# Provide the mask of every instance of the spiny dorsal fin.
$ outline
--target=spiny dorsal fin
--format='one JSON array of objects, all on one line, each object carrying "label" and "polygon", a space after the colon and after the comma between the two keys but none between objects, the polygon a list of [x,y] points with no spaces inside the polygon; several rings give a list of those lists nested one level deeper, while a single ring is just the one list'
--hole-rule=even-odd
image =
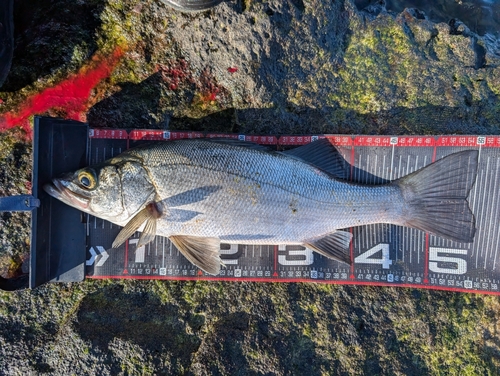
[{"label": "spiny dorsal fin", "polygon": [[220,247],[220,241],[218,238],[208,237],[201,237],[178,235],[174,235],[169,238],[172,242],[187,259],[192,263],[207,273],[213,275],[219,274],[221,262],[219,255]]},{"label": "spiny dorsal fin", "polygon": [[337,231],[321,238],[317,238],[312,240],[306,241],[303,245],[312,249],[325,257],[349,264],[351,263],[350,254],[350,243],[353,235],[349,232],[343,231]]},{"label": "spiny dorsal fin", "polygon": [[346,168],[347,164],[341,155],[328,139],[322,139],[310,143],[303,146],[282,152],[282,153],[309,163],[317,167],[339,179],[348,179],[348,169]]}]

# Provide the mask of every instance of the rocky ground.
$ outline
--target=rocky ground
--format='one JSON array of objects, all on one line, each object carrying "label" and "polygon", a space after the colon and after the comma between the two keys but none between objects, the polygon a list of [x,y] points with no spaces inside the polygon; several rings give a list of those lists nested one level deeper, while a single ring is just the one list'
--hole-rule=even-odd
[{"label": "rocky ground", "polygon": [[[500,134],[500,52],[495,41],[475,35],[461,21],[434,24],[416,9],[392,15],[379,5],[361,13],[349,0],[320,1],[316,0],[231,0],[203,13],[182,13],[172,10],[159,0],[53,1],[15,1],[15,48],[11,71],[0,91],[0,116],[17,113],[30,97],[86,69],[119,48],[124,54],[112,74],[93,88],[79,116],[93,127],[185,129],[267,134],[312,133],[417,134]],[[0,368],[2,374],[229,374],[282,375],[299,374],[429,374],[492,375],[500,373],[499,297],[406,289],[306,284],[140,281],[117,281],[46,285],[31,291],[0,293]],[[0,196],[29,192],[31,145],[21,130],[14,128],[0,133]],[[0,267],[3,276],[14,274],[29,252],[29,215],[0,213]],[[62,104],[42,112],[46,115],[67,116],[75,111]]]}]

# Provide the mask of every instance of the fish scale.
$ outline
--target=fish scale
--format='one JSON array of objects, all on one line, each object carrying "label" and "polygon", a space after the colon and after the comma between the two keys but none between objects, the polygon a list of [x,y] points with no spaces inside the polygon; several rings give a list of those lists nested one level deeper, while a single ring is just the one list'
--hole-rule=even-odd
[{"label": "fish scale", "polygon": [[157,189],[157,198],[160,202],[166,198],[206,186],[220,186],[219,190],[213,193],[204,201],[200,197],[186,196],[184,203],[178,207],[203,213],[187,222],[172,222],[160,219],[157,230],[158,234],[168,236],[179,233],[196,236],[215,236],[227,242],[237,242],[241,244],[259,244],[263,241],[287,244],[302,244],[305,240],[327,234],[339,229],[357,225],[389,221],[399,222],[402,200],[396,186],[367,187],[339,181],[314,166],[280,154],[206,141],[193,140],[160,144],[153,148],[130,151],[149,162],[147,169]]}]

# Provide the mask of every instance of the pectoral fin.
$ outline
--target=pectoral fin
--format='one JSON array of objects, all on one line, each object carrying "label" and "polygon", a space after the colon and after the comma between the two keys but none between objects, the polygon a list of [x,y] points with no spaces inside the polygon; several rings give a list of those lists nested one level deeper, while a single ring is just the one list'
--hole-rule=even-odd
[{"label": "pectoral fin", "polygon": [[304,245],[312,249],[325,257],[349,264],[351,263],[350,254],[350,243],[353,235],[349,232],[343,231],[337,231],[320,238],[313,239],[305,242]]},{"label": "pectoral fin", "polygon": [[136,232],[141,225],[152,217],[151,213],[145,207],[131,219],[122,229],[118,234],[115,239],[112,245],[112,248],[117,248],[121,245]]},{"label": "pectoral fin", "polygon": [[137,247],[143,246],[153,241],[156,235],[157,219],[152,217],[150,217],[147,221],[144,230],[143,230],[138,242]]},{"label": "pectoral fin", "polygon": [[156,220],[162,216],[161,206],[154,202],[150,202],[145,208],[140,211],[124,226],[115,239],[112,245],[112,248],[117,248],[136,232],[143,223],[146,222],[146,224],[137,246],[145,245],[152,241],[156,234]]},{"label": "pectoral fin", "polygon": [[209,274],[215,275],[219,274],[221,262],[219,255],[220,247],[220,240],[216,238],[199,237],[178,235],[174,235],[169,238],[172,242],[189,261],[204,271]]}]

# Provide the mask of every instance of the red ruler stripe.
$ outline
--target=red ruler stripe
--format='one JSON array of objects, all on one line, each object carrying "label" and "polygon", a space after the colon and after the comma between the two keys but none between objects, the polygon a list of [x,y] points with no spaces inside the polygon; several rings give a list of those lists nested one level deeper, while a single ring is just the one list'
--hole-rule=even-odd
[{"label": "red ruler stripe", "polygon": [[452,147],[500,147],[500,136],[489,135],[485,136],[467,135],[425,136],[381,136],[361,135],[355,136],[330,134],[308,135],[285,135],[281,136],[269,135],[250,135],[226,133],[206,133],[195,131],[170,131],[150,129],[136,129],[129,132],[125,129],[103,128],[91,128],[88,135],[92,139],[115,139],[146,140],[172,140],[198,138],[229,138],[269,145],[296,146],[304,145],[317,140],[327,138],[334,146],[368,146],[373,147],[380,146],[425,147],[445,146]]},{"label": "red ruler stripe", "polygon": [[89,138],[94,139],[128,139],[129,137],[127,130],[121,129],[89,129]]}]

